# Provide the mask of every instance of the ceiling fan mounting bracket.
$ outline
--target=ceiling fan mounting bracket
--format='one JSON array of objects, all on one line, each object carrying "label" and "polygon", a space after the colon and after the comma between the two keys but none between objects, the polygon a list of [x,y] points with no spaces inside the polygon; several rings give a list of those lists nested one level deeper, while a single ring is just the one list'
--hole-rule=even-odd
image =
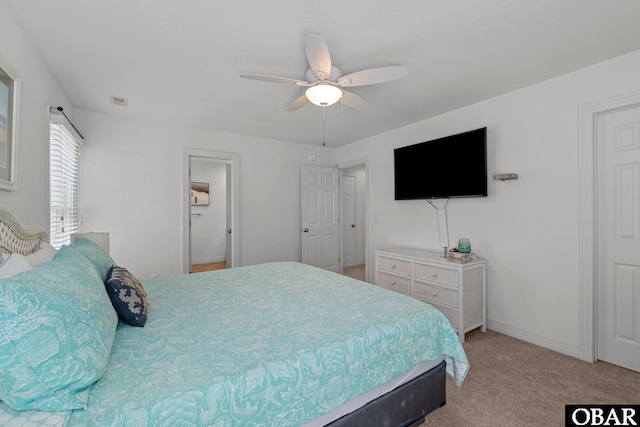
[{"label": "ceiling fan mounting bracket", "polygon": [[319,82],[323,81],[337,83],[339,78],[342,77],[342,73],[339,68],[332,64],[330,76],[327,78],[325,73],[321,70],[316,73],[312,68],[308,68],[305,73],[305,77],[306,81],[310,84]]}]

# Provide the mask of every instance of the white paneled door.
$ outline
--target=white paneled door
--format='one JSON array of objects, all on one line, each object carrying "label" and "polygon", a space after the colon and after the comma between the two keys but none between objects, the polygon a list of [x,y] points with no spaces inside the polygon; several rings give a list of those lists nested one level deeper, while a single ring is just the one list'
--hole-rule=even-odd
[{"label": "white paneled door", "polygon": [[339,262],[340,228],[339,219],[339,170],[335,168],[308,166],[302,166],[301,183],[302,192],[301,197],[302,202],[301,211],[302,262],[311,265],[339,273],[340,269]]},{"label": "white paneled door", "polygon": [[354,266],[356,257],[356,237],[355,200],[356,194],[355,190],[356,180],[354,176],[343,175],[342,180],[342,192],[343,210],[341,223],[343,227],[343,267]]},{"label": "white paneled door", "polygon": [[597,254],[598,258],[597,277],[598,359],[640,372],[640,105],[599,115],[596,122],[596,132],[598,151],[597,178],[597,229]]}]

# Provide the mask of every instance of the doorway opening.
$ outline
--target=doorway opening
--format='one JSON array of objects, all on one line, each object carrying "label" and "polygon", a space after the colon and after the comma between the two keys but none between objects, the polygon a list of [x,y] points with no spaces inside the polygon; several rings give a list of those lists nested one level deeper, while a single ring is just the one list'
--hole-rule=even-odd
[{"label": "doorway opening", "polygon": [[228,215],[230,210],[227,209],[229,194],[227,186],[227,177],[230,164],[214,159],[193,157],[190,162],[191,178],[191,229],[190,243],[191,273],[225,269],[230,257],[227,241],[230,221]]},{"label": "doorway opening", "polygon": [[183,273],[193,273],[239,266],[239,250],[238,191],[238,155],[233,153],[225,153],[202,150],[185,149],[183,153],[184,167],[184,191],[183,204],[184,208],[183,257]]},{"label": "doorway opening", "polygon": [[346,276],[367,282],[369,277],[368,270],[368,196],[367,163],[366,158],[355,161],[341,164],[337,166],[341,171],[341,248],[342,272]]}]

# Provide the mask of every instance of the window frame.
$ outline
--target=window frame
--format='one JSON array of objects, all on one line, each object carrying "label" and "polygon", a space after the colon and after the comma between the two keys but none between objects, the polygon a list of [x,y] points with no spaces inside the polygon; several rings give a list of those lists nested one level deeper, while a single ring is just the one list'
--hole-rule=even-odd
[{"label": "window frame", "polygon": [[71,235],[78,232],[81,224],[80,211],[80,186],[81,164],[81,150],[84,145],[83,138],[60,109],[50,109],[49,140],[49,235],[50,244],[58,250],[62,245],[68,245],[71,241]]}]

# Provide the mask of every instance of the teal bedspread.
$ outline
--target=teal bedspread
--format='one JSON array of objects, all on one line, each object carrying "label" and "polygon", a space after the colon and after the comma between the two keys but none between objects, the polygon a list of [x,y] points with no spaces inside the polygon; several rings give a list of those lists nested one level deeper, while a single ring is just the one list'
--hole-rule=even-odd
[{"label": "teal bedspread", "polygon": [[449,374],[460,386],[469,368],[468,361],[456,334],[444,315],[429,305],[415,299],[303,264],[286,262],[259,265],[207,273],[158,278],[144,282],[150,306],[149,316],[144,329],[119,324],[106,375],[92,386],[88,409],[71,412],[67,425],[160,426],[298,426],[383,383],[423,361],[435,359],[444,354]]}]

